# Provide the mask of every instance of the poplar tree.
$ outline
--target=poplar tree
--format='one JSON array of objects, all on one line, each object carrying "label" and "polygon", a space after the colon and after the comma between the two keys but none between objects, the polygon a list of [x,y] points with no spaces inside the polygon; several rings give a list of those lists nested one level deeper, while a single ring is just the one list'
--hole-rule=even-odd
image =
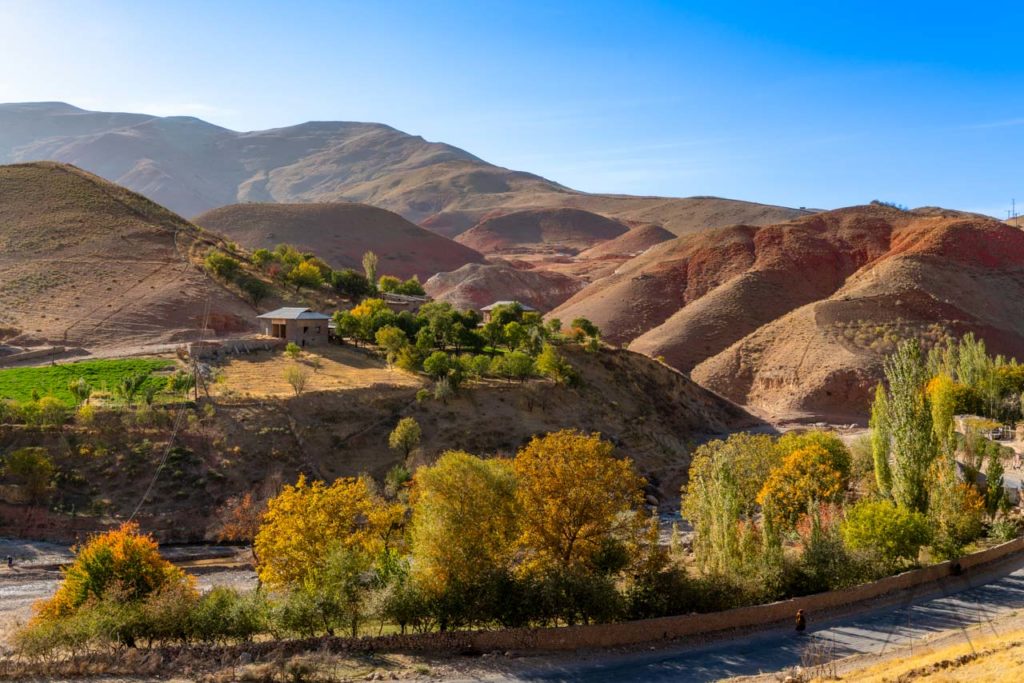
[{"label": "poplar tree", "polygon": [[925,513],[928,503],[927,473],[938,452],[929,403],[926,393],[927,371],[919,344],[915,339],[902,343],[885,362],[885,373],[889,388],[885,413],[892,451],[892,497],[898,506]]}]

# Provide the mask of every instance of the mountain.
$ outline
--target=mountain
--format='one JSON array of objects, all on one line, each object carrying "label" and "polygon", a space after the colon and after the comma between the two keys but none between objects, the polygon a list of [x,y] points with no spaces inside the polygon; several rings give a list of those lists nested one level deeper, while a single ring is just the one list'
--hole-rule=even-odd
[{"label": "mountain", "polygon": [[277,244],[289,243],[306,252],[313,252],[336,269],[348,267],[362,271],[361,260],[364,252],[373,251],[380,257],[379,273],[395,275],[404,279],[417,274],[423,281],[439,272],[456,270],[467,264],[479,264],[485,260],[481,254],[468,247],[420,227],[389,211],[364,204],[352,203],[331,203],[327,204],[243,204],[224,207],[207,212],[193,219],[196,224],[224,236],[250,250],[261,248],[273,249]]},{"label": "mountain", "polygon": [[542,311],[548,311],[556,307],[582,288],[586,283],[581,279],[546,270],[518,268],[505,262],[487,264],[468,264],[454,271],[435,275],[425,283],[426,292],[436,300],[449,302],[458,309],[478,309],[496,301],[517,301]]},{"label": "mountain", "polygon": [[396,212],[412,222],[453,238],[489,215],[542,208],[576,208],[634,224],[656,223],[676,234],[739,222],[759,224],[784,220],[804,213],[797,210],[707,197],[684,199],[584,194],[532,174],[494,166],[457,147],[424,140],[379,123],[312,122],[264,131],[236,132],[190,117],[160,117],[141,114],[92,112],[61,103],[0,104],[0,163],[52,160],[73,164],[138,192],[180,214],[191,217],[221,206],[249,202],[307,203],[349,201],[366,203]]},{"label": "mountain", "polygon": [[456,241],[487,254],[494,254],[539,251],[574,254],[618,237],[629,231],[628,226],[604,216],[580,209],[563,208],[516,211],[486,218],[469,230],[456,237]]},{"label": "mountain", "polygon": [[614,274],[590,284],[551,314],[565,320],[583,314],[601,326],[608,338],[688,372],[702,385],[771,417],[806,414],[836,418],[860,418],[866,413],[870,391],[881,375],[881,361],[900,339],[914,336],[930,343],[971,330],[986,340],[994,351],[1024,357],[1024,232],[984,216],[931,208],[907,211],[875,205],[842,209],[770,226],[739,225],[682,237],[657,245],[624,264]]},{"label": "mountain", "polygon": [[245,329],[253,325],[254,309],[193,264],[194,251],[207,249],[209,238],[185,220],[145,198],[78,169],[53,163],[0,165],[0,338],[22,344],[48,343],[95,348],[122,348],[196,338],[207,328],[208,335]]}]

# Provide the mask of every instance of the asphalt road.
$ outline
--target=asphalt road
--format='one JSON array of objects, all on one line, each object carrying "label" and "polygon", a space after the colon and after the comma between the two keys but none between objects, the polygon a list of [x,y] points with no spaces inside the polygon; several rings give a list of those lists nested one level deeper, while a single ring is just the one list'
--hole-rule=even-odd
[{"label": "asphalt road", "polygon": [[852,616],[840,617],[815,623],[811,614],[807,634],[799,635],[787,627],[699,646],[681,647],[636,655],[624,655],[567,662],[499,678],[506,681],[585,681],[589,683],[608,681],[713,681],[730,677],[777,671],[800,665],[807,652],[833,659],[859,654],[882,654],[894,648],[906,647],[926,637],[989,622],[994,617],[1024,608],[1024,556],[1017,556],[980,574],[946,579],[937,589],[934,585],[903,594],[894,602]]}]

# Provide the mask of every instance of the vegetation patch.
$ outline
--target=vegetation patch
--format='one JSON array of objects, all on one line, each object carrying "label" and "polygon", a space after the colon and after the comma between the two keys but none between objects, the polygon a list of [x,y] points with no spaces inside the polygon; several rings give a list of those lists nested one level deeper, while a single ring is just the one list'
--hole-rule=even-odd
[{"label": "vegetation patch", "polygon": [[114,392],[119,385],[127,379],[144,375],[145,379],[138,390],[138,394],[145,394],[147,389],[161,390],[167,383],[167,378],[154,373],[172,368],[174,364],[171,360],[151,359],[113,359],[85,361],[61,365],[0,370],[0,399],[27,402],[46,396],[52,396],[68,406],[75,406],[80,402],[69,385],[82,378],[95,390]]}]

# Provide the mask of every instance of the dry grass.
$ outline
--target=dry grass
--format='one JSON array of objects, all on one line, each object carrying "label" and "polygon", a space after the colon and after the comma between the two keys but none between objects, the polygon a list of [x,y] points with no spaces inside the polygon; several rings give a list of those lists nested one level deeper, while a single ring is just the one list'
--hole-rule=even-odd
[{"label": "dry grass", "polygon": [[843,671],[842,675],[845,680],[854,680],[866,683],[890,683],[923,680],[939,682],[968,681],[980,683],[1015,680],[1024,673],[1024,631],[1015,631],[1006,634],[985,636],[978,633],[969,633],[969,641],[965,640],[952,645],[925,647],[921,652],[908,657],[882,662],[860,669]]},{"label": "dry grass", "polygon": [[[295,392],[285,376],[288,370],[298,365],[307,369],[309,374],[304,393],[368,388],[378,385],[386,385],[390,387],[419,387],[422,383],[418,377],[396,369],[388,369],[383,364],[354,349],[335,346],[326,346],[307,350],[297,361],[279,352],[265,352],[233,360],[221,367],[218,379],[210,392],[220,396],[291,397]],[[316,368],[318,359],[320,368]]]}]

